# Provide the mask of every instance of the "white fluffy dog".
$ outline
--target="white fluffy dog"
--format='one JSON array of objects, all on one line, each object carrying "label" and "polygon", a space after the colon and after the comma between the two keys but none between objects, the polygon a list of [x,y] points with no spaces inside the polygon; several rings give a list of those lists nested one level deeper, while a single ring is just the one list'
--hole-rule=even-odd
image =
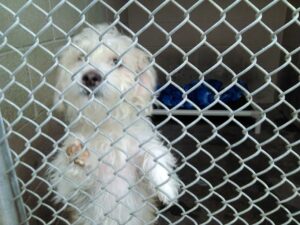
[{"label": "white fluffy dog", "polygon": [[50,172],[50,178],[57,200],[71,206],[74,224],[129,225],[151,224],[155,223],[155,195],[162,203],[169,204],[175,201],[178,194],[179,182],[173,170],[175,166],[175,160],[171,153],[163,144],[158,133],[147,116],[151,109],[152,103],[153,90],[156,84],[156,74],[145,52],[137,48],[130,38],[120,33],[116,28],[104,24],[89,28],[85,28],[81,33],[74,37],[70,46],[63,50],[60,62],[61,67],[59,73],[56,87],[60,93],[56,95],[54,103],[55,107],[63,112],[68,122],[68,133],[62,147],[52,162]]}]

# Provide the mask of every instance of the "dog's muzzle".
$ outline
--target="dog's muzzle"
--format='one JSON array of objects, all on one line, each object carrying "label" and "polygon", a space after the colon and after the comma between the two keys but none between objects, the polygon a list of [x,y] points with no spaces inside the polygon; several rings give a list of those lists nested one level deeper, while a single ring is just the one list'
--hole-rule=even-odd
[{"label": "dog's muzzle", "polygon": [[100,74],[96,71],[95,70],[91,70],[82,75],[82,83],[86,88],[85,87],[84,92],[88,95],[92,93],[100,84],[102,80],[102,78]]}]

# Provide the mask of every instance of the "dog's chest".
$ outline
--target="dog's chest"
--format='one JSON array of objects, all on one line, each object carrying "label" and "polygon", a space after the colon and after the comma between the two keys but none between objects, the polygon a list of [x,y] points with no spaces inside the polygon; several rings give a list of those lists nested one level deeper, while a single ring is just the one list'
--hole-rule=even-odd
[{"label": "dog's chest", "polygon": [[139,170],[141,170],[141,153],[139,147],[138,142],[129,137],[125,136],[117,141],[111,141],[106,144],[105,147],[97,149],[97,158],[99,159],[97,164],[98,172],[98,176],[100,183],[114,193],[118,195],[123,193],[124,191],[128,191],[128,187],[134,184],[138,179]]}]

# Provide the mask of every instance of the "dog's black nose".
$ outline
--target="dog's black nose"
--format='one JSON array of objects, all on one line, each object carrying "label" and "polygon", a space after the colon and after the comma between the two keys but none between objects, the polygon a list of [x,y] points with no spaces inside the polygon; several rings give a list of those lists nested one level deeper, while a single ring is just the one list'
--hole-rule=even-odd
[{"label": "dog's black nose", "polygon": [[96,71],[89,71],[83,75],[82,78],[82,83],[89,88],[93,89],[94,88],[98,86],[101,82],[102,79],[100,74]]}]

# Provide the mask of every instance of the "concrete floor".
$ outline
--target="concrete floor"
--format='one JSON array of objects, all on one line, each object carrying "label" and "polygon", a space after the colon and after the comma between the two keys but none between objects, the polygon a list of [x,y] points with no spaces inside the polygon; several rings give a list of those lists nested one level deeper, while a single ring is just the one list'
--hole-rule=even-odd
[{"label": "concrete floor", "polygon": [[[219,130],[214,138],[209,139],[213,134],[211,126],[202,120],[196,123],[198,124],[183,132],[181,125],[173,121],[162,127],[162,132],[169,140],[174,142],[172,150],[177,153],[178,165],[181,165],[178,174],[185,185],[182,197],[178,200],[178,204],[167,211],[168,218],[175,224],[246,224],[294,224],[300,224],[300,197],[299,193],[300,179],[299,157],[300,151],[300,144],[296,145],[299,140],[300,132],[295,126],[291,125],[275,134],[271,125],[265,122],[262,127],[262,132],[256,136],[252,130],[246,139],[240,127],[232,122]],[[225,122],[227,118],[208,118],[217,126]],[[239,120],[245,127],[253,124],[254,120],[244,118]],[[197,117],[186,119],[178,118],[187,126]],[[277,125],[286,123],[284,119],[274,120]],[[287,141],[295,144],[291,149],[287,149]],[[202,143],[197,146],[191,135]],[[169,224],[166,220],[161,217],[161,224]],[[182,133],[186,133],[182,139],[176,140]],[[298,215],[293,217],[294,221],[290,219],[292,213]],[[155,122],[160,124],[163,118]],[[194,181],[199,178],[199,183]]]},{"label": "concrete floor", "polygon": [[[299,193],[300,179],[299,164],[300,144],[295,143],[299,140],[300,132],[296,127],[291,125],[274,134],[272,125],[267,122],[263,122],[262,131],[258,136],[251,130],[246,138],[241,128],[232,122],[214,132],[212,126],[203,120],[196,117],[178,118],[184,126],[188,126],[196,120],[195,124],[186,130],[174,120],[164,123],[166,117],[155,117],[154,122],[169,141],[169,145],[178,162],[177,172],[184,185],[180,197],[175,205],[168,208],[160,207],[159,224],[168,224],[172,223],[181,225],[200,224],[278,224],[300,224],[300,197]],[[62,210],[62,206],[53,204],[52,195],[49,194],[47,180],[43,175],[47,167],[47,161],[51,154],[53,142],[59,140],[63,133],[63,127],[53,120],[49,125],[43,127],[42,131],[53,138],[52,140],[42,136],[32,140],[31,149],[21,159],[23,163],[18,164],[17,170],[19,178],[23,180],[23,200],[31,211],[30,224],[35,225],[47,223],[52,224],[68,224],[62,219],[53,220],[53,213],[61,211],[62,218],[67,217],[68,213]],[[10,138],[10,147],[17,152],[24,150],[26,143],[12,134]],[[35,127],[27,127],[23,132],[26,138],[30,139],[34,136],[32,131]],[[209,118],[215,126],[219,126],[225,122],[226,118],[214,118]],[[238,121],[246,127],[253,125],[254,120],[243,118]],[[285,123],[284,119],[279,118],[272,121],[278,126]],[[295,144],[287,148],[289,142]]]}]

